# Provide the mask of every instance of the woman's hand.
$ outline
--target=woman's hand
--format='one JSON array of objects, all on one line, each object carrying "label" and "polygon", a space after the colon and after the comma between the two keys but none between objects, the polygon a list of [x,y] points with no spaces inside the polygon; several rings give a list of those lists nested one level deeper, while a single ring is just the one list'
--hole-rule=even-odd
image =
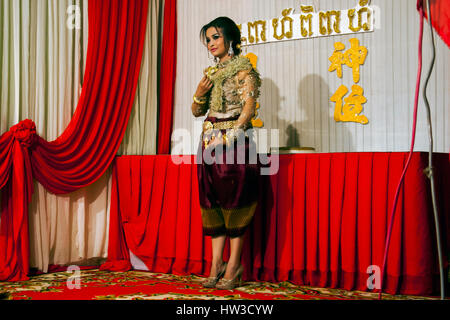
[{"label": "woman's hand", "polygon": [[213,148],[213,149],[218,145],[222,145],[224,144],[222,134],[220,133],[218,137],[212,137],[211,140],[209,140],[208,144],[205,149]]},{"label": "woman's hand", "polygon": [[195,93],[195,96],[198,98],[205,96],[211,89],[213,85],[212,81],[205,75],[201,80],[199,84]]}]

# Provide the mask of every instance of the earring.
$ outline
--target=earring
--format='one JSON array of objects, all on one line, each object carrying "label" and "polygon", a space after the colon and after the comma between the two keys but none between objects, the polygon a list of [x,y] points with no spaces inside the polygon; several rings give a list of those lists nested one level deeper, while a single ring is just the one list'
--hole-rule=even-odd
[{"label": "earring", "polygon": [[208,51],[208,59],[212,60],[213,62],[214,60],[213,56],[211,56],[209,49]]},{"label": "earring", "polygon": [[234,52],[232,46],[233,42],[231,40],[228,52],[228,54],[231,58],[234,54]]}]

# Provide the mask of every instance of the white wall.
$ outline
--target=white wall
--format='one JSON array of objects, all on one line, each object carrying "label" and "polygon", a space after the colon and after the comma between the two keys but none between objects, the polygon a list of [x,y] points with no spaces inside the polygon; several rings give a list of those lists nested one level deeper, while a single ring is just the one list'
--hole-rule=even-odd
[{"label": "white wall", "polygon": [[[410,146],[417,65],[417,54],[419,19],[415,0],[372,0],[371,5],[379,7],[381,14],[380,28],[370,33],[278,42],[249,46],[248,51],[258,55],[258,69],[263,79],[260,115],[267,129],[280,128],[280,146],[292,146],[297,145],[315,148],[317,152],[409,151]],[[237,23],[278,17],[285,8],[295,8],[295,13],[300,13],[300,5],[314,5],[316,10],[341,10],[356,7],[357,0],[228,0],[178,0],[178,51],[174,129],[184,129],[194,134],[193,142],[189,150],[174,150],[173,153],[195,153],[202,118],[196,119],[189,113],[192,97],[204,68],[212,63],[199,39],[199,32],[202,26],[218,16],[229,16]],[[361,79],[359,85],[364,88],[364,95],[368,101],[364,106],[363,114],[369,118],[369,125],[335,122],[333,118],[334,106],[329,100],[340,85],[344,84],[350,89],[353,84],[350,68],[344,67],[344,79],[339,79],[335,73],[328,72],[329,59],[334,49],[334,42],[340,41],[349,47],[348,40],[353,37],[359,38],[361,44],[368,48],[368,55],[361,69]],[[440,38],[436,37],[437,54],[436,65],[430,81],[428,93],[431,106],[436,152],[450,152],[449,112],[450,99],[449,92],[449,74],[450,50]],[[423,99],[421,96],[415,151],[428,151],[427,125]],[[429,65],[431,54],[429,30],[426,22],[424,42],[424,76]]]}]

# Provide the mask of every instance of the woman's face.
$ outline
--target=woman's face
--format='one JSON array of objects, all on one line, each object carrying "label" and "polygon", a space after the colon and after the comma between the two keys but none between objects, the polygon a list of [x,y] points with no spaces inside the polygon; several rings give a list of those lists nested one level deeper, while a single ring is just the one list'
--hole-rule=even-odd
[{"label": "woman's face", "polygon": [[222,33],[220,29],[216,29],[215,27],[210,27],[206,32],[206,41],[208,49],[212,54],[215,57],[219,58],[220,60],[225,57],[228,53],[228,49],[226,45],[225,40]]}]

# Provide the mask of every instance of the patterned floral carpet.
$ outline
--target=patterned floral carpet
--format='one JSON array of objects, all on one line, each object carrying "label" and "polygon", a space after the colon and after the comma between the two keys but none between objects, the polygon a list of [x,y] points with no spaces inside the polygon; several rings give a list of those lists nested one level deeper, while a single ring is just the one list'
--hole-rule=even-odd
[{"label": "patterned floral carpet", "polygon": [[[0,292],[3,292],[3,299],[12,300],[177,300],[181,299],[186,300],[292,300],[377,300],[379,294],[359,291],[348,291],[339,289],[319,288],[294,285],[288,282],[275,283],[263,282],[247,282],[241,287],[231,290],[206,289],[202,287],[201,283],[204,278],[193,275],[187,276],[153,273],[141,271],[115,272],[101,271],[97,269],[80,271],[78,280],[74,279],[71,272],[58,272],[34,276],[29,281],[19,282],[0,282]],[[425,297],[382,294],[383,300],[437,300],[439,297]]]}]

